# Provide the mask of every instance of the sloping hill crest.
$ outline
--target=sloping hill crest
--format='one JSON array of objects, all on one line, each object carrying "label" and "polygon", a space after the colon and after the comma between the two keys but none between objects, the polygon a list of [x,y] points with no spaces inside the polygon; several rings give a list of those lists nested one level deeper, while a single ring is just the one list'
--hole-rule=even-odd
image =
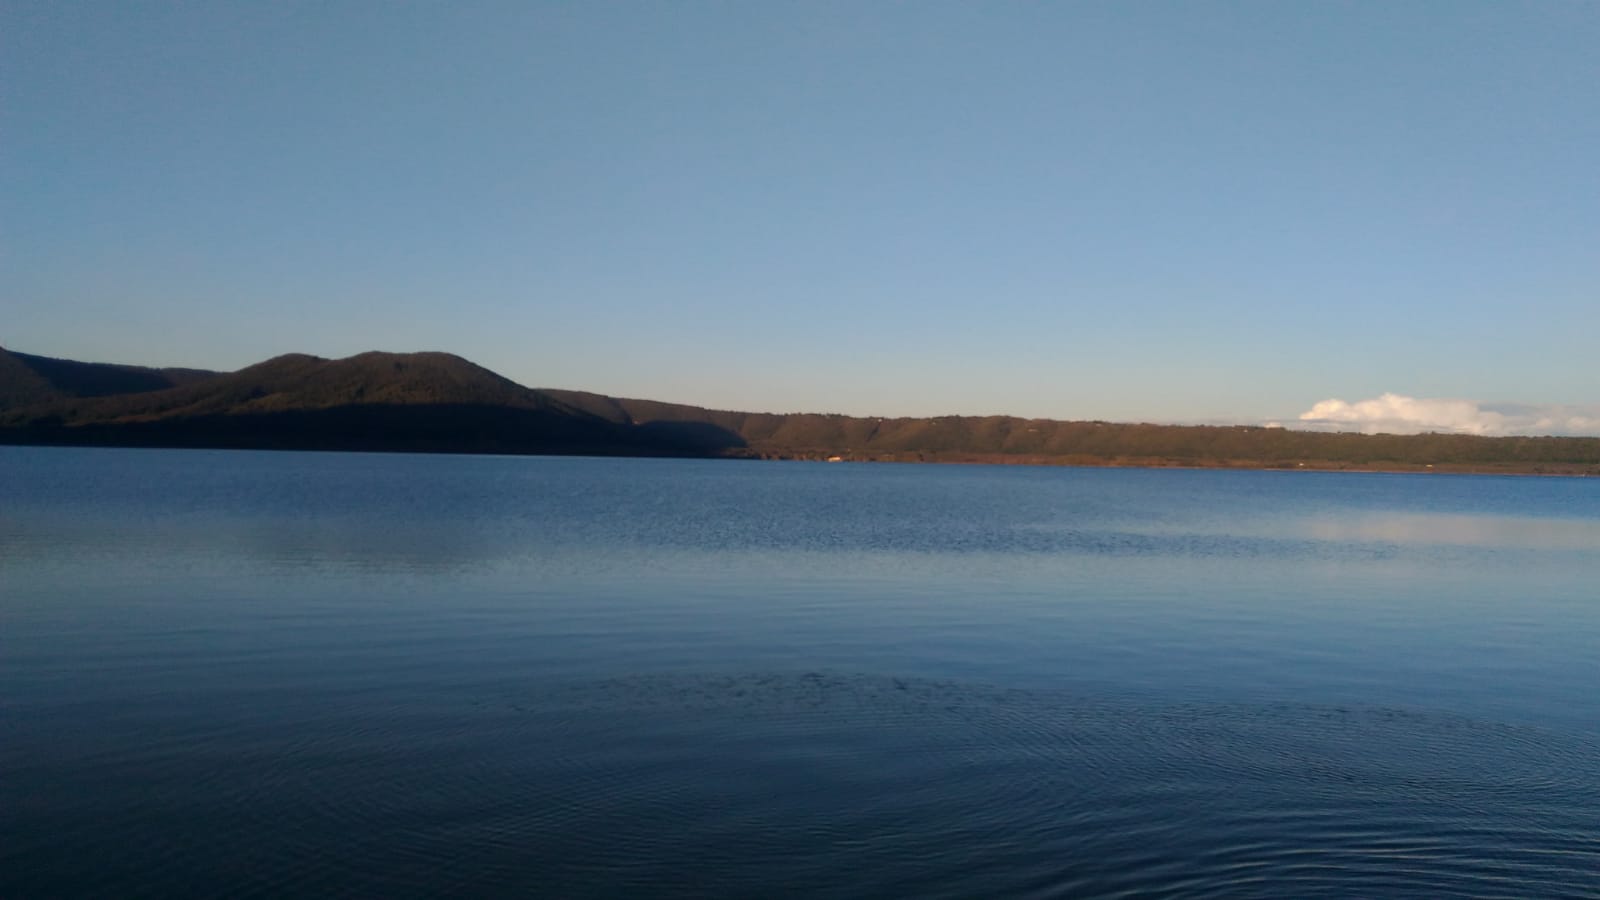
[{"label": "sloping hill crest", "polygon": [[0,348],[0,411],[66,399],[100,397],[159,391],[178,386],[199,383],[218,377],[219,373],[207,370],[184,368],[153,368],[130,365],[82,362],[23,353]]},{"label": "sloping hill crest", "polygon": [[221,415],[249,415],[361,405],[469,405],[582,414],[545,395],[521,386],[458,356],[439,352],[405,353],[369,352],[333,361],[305,354],[285,354],[233,372],[158,390],[98,397],[73,398],[71,403],[47,402],[27,404],[28,419],[52,418],[71,425],[134,422]]}]

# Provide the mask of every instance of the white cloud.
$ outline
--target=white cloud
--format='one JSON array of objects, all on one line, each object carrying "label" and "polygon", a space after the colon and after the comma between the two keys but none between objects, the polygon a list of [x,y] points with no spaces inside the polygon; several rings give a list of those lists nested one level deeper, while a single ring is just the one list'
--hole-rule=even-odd
[{"label": "white cloud", "polygon": [[1319,402],[1298,417],[1302,427],[1322,430],[1404,434],[1427,432],[1445,432],[1494,436],[1515,434],[1532,435],[1600,435],[1600,407],[1587,407],[1519,404],[1489,404],[1457,399],[1416,398],[1392,393],[1386,393],[1376,398],[1351,403],[1337,398]]}]

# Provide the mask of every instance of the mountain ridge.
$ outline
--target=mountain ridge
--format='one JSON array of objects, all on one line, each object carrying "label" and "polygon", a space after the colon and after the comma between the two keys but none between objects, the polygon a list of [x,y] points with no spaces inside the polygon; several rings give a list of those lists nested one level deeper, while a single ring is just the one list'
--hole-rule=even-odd
[{"label": "mountain ridge", "polygon": [[77,362],[0,350],[0,443],[509,453],[1111,465],[1518,472],[1600,475],[1600,437],[1483,437],[1453,434],[1383,435],[1314,432],[1256,426],[1164,425],[1029,419],[1011,416],[861,417],[836,414],[743,412],[561,389],[528,388],[455,354],[367,352],[340,359],[286,353],[230,373]]}]

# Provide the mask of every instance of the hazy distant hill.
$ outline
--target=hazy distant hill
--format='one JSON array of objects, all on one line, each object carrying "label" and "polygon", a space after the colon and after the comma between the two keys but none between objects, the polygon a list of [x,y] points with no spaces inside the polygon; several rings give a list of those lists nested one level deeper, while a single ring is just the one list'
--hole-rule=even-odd
[{"label": "hazy distant hill", "polygon": [[338,361],[291,353],[227,374],[181,369],[149,369],[55,360],[0,350],[0,442],[11,443],[636,455],[745,456],[868,460],[1393,469],[1600,473],[1600,438],[1334,434],[1240,426],[1180,426],[989,417],[885,418],[725,411],[575,391],[528,389],[457,356],[443,353],[366,353]]}]

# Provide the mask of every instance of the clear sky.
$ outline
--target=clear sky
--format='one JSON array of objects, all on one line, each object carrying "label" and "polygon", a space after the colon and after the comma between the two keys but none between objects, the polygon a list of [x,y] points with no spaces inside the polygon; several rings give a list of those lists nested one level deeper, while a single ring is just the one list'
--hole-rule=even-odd
[{"label": "clear sky", "polygon": [[530,386],[577,388],[729,408],[894,415],[991,414],[1157,421],[1290,420],[1335,397],[1350,410],[1381,396],[1600,409],[1600,2],[863,2],[17,3],[0,1],[0,346],[79,359],[234,369],[291,350],[336,357],[371,349],[453,351]]}]

